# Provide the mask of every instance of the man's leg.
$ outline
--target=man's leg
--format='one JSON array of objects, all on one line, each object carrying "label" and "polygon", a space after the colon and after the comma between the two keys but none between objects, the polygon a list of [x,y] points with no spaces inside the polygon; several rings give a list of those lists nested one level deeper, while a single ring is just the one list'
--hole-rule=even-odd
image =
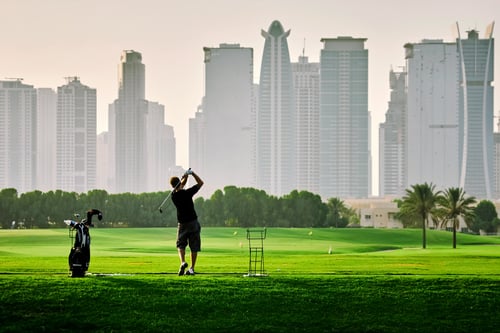
[{"label": "man's leg", "polygon": [[196,221],[190,226],[193,228],[192,232],[189,237],[188,242],[190,248],[191,266],[187,273],[185,274],[189,275],[194,275],[194,269],[196,264],[198,251],[199,252],[201,249],[201,240],[200,235],[201,227],[198,221]]},{"label": "man's leg", "polygon": [[184,275],[185,270],[188,266],[188,265],[185,261],[185,249],[181,248],[178,248],[179,260],[180,258],[181,264],[178,273],[179,277],[180,276]]},{"label": "man's leg", "polygon": [[181,264],[185,262],[185,249],[178,248],[178,253],[180,261]]},{"label": "man's leg", "polygon": [[196,262],[197,257],[197,253],[199,252],[194,252],[192,250],[190,255],[191,257],[191,268],[194,270]]},{"label": "man's leg", "polygon": [[187,236],[184,229],[181,224],[178,224],[177,238],[176,245],[178,252],[179,258],[181,263],[180,266],[178,273],[179,276],[184,275],[185,270],[188,266],[188,265],[185,261],[185,248],[187,244]]}]

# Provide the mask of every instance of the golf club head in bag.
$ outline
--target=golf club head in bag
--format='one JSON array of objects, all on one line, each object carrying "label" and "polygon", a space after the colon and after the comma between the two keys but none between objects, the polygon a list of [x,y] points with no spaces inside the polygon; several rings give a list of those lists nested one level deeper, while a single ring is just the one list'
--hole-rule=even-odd
[{"label": "golf club head in bag", "polygon": [[87,211],[87,215],[86,224],[93,227],[94,226],[92,223],[92,217],[95,215],[97,215],[99,221],[102,220],[103,216],[102,212],[96,209],[89,209],[91,210]]},{"label": "golf club head in bag", "polygon": [[71,227],[71,231],[75,232],[73,248],[72,246],[68,259],[70,271],[72,272],[71,277],[83,277],[88,269],[90,261],[90,239],[89,227],[93,226],[92,222],[92,218],[94,215],[98,215],[98,219],[102,221],[102,212],[96,209],[92,209],[87,212],[87,218],[78,222],[71,220],[63,221]]}]

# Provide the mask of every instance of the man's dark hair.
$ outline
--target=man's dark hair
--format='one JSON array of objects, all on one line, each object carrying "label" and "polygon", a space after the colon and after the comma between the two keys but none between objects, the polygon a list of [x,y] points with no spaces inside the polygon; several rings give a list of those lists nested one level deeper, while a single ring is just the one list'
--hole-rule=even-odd
[{"label": "man's dark hair", "polygon": [[170,178],[170,183],[173,188],[175,188],[179,185],[180,181],[179,178],[174,176]]}]

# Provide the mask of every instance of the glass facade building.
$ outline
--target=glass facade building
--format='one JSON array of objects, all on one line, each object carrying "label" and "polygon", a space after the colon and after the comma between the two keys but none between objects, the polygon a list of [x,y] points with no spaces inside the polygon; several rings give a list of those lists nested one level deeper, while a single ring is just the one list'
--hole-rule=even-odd
[{"label": "glass facade building", "polygon": [[11,79],[13,80],[0,81],[0,188],[16,188],[19,194],[36,189],[37,123],[37,96],[36,89],[31,85],[23,84],[21,79]]},{"label": "glass facade building", "polygon": [[407,159],[407,126],[406,122],[407,116],[407,95],[406,90],[407,74],[405,71],[397,72],[390,70],[390,87],[391,91],[389,105],[385,117],[385,122],[380,124],[379,131],[379,194],[381,197],[388,196],[403,196],[407,187],[406,167]]},{"label": "glass facade building", "polygon": [[364,46],[365,38],[340,37],[332,39],[328,38],[321,39],[324,45],[320,55],[320,195],[325,199],[333,197],[348,198],[367,198],[371,193],[371,164],[370,141],[370,118],[368,110],[368,51]]},{"label": "glass facade building", "polygon": [[459,117],[458,52],[455,43],[446,43],[441,40],[424,40],[419,43],[409,43],[405,45],[406,65],[408,73],[407,92],[408,96],[407,125],[407,154],[406,158],[407,180],[406,187],[416,184],[431,183],[441,190],[452,187],[457,187],[459,182],[459,133],[458,129]]},{"label": "glass facade building", "polygon": [[96,184],[96,89],[83,85],[77,77],[69,77],[66,85],[57,88],[57,122],[56,129],[57,133],[56,148],[56,187],[61,190],[72,192],[83,193],[95,188]]},{"label": "glass facade building", "polygon": [[[252,126],[253,62],[253,49],[234,44],[223,43],[216,47],[204,47],[205,76],[205,92],[202,109],[203,117],[197,116],[200,122],[197,127],[202,133],[193,133],[191,140],[198,143],[190,148],[200,151],[189,157],[199,156],[199,160],[195,161],[190,159],[191,167],[198,166],[194,169],[210,181],[205,184],[202,191],[210,195],[216,190],[229,185],[241,187],[249,187],[253,185],[252,168]],[[203,140],[198,139],[203,136]]]},{"label": "glass facade building", "polygon": [[461,39],[459,27],[457,23],[458,38],[457,42],[460,64],[459,70],[460,78],[460,99],[461,103],[460,124],[460,146],[462,147],[460,157],[460,187],[464,188],[467,194],[478,198],[491,199],[493,194],[493,186],[494,182],[493,173],[493,105],[494,55],[493,24],[489,26],[486,32],[486,38],[480,40],[478,31],[474,30],[467,31],[467,39]]},{"label": "glass facade building", "polygon": [[122,52],[119,68],[119,83],[118,98],[110,109],[114,113],[110,119],[114,119],[115,124],[109,128],[114,130],[112,141],[115,146],[115,191],[119,193],[127,192],[140,193],[147,191],[147,182],[144,175],[147,173],[146,144],[147,137],[146,132],[146,116],[148,107],[148,103],[145,99],[145,66],[142,62],[142,57],[141,53],[131,50],[127,50]]},{"label": "glass facade building", "polygon": [[300,56],[297,63],[292,63],[292,71],[294,80],[295,100],[297,119],[297,191],[305,190],[314,193],[319,193],[319,63],[309,63],[308,57]]},{"label": "glass facade building", "polygon": [[279,21],[273,21],[267,31],[262,30],[262,35],[265,39],[260,75],[259,88],[258,111],[256,117],[256,177],[257,187],[273,195],[281,195],[289,193],[296,188],[296,116],[292,70],[287,40],[291,30],[285,31]]}]

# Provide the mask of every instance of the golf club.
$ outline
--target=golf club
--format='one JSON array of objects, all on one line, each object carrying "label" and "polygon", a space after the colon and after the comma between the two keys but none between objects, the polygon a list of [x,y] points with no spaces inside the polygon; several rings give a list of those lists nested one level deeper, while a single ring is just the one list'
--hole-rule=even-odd
[{"label": "golf club", "polygon": [[[170,197],[171,195],[181,183],[181,181],[179,181],[179,183],[174,187],[163,201],[158,208],[159,212],[162,213],[163,213],[162,207],[167,201]],[[189,168],[184,175],[188,174],[188,172],[192,169],[190,168]],[[181,178],[182,180],[182,177]]]}]

